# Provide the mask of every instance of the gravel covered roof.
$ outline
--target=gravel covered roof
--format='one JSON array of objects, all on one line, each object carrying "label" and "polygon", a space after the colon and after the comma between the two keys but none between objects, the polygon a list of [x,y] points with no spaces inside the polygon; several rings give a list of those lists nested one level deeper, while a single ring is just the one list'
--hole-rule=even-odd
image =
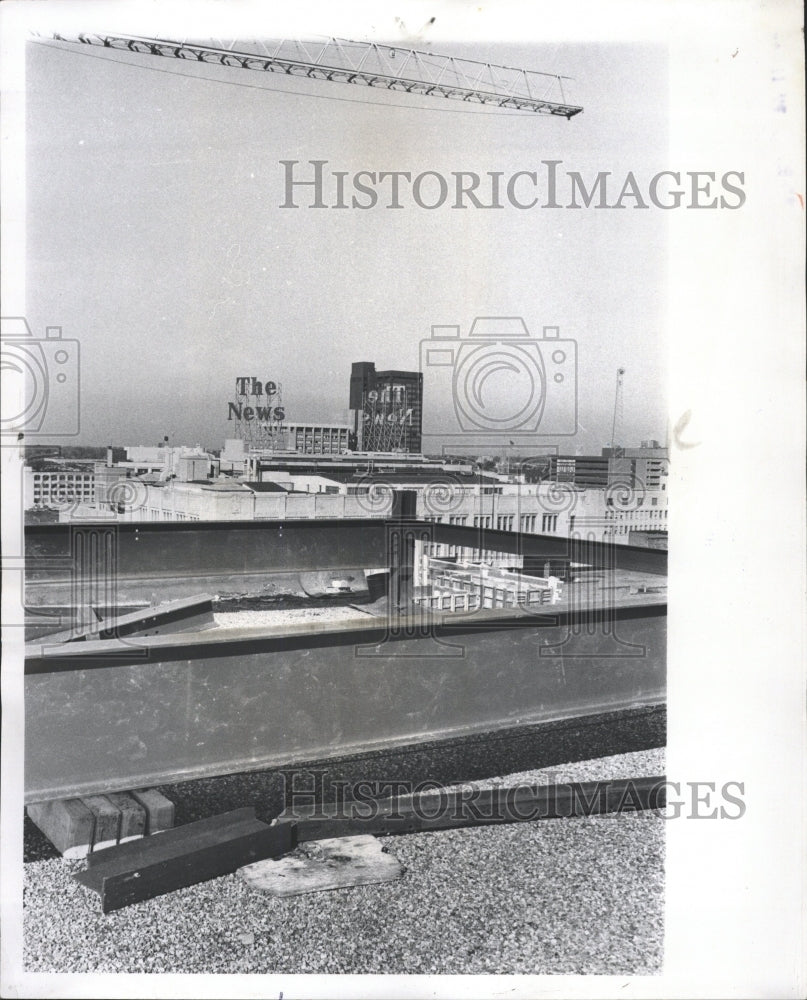
[{"label": "gravel covered roof", "polygon": [[[98,897],[70,878],[83,864],[49,857],[26,864],[24,927],[25,966],[29,972],[328,973],[432,974],[482,973],[653,974],[662,970],[664,819],[652,812],[556,820],[385,837],[381,843],[405,865],[405,875],[395,882],[279,899],[259,894],[233,874],[102,916]],[[664,750],[650,750],[508,776],[507,783],[629,777],[664,773]],[[197,794],[203,797],[211,786],[200,781]]]}]

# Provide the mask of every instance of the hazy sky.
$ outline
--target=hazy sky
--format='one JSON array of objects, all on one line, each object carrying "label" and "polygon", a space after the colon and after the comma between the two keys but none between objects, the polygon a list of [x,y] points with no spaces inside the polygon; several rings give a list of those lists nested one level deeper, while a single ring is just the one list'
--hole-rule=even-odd
[{"label": "hazy sky", "polygon": [[[601,169],[646,180],[659,170],[676,168],[667,162],[667,65],[663,48],[630,46],[436,46],[434,50],[571,75],[567,98],[586,109],[570,121],[546,116],[465,112],[461,102],[401,95],[91,48],[31,42],[27,59],[28,318],[37,336],[54,323],[82,344],[81,444],[155,443],[168,433],[174,442],[218,447],[233,431],[226,418],[236,376],[251,375],[279,380],[289,421],[345,421],[351,361],[372,360],[380,367],[419,368],[419,344],[434,324],[460,324],[465,332],[476,315],[521,315],[534,334],[551,324],[579,344],[580,433],[562,450],[596,451],[610,439],[615,369],[625,366],[623,444],[665,435],[666,233],[668,214],[660,210],[421,210],[408,201],[405,210],[283,210],[283,159],[326,159],[330,170],[491,171],[541,170],[541,160],[555,159],[591,180]],[[445,405],[426,396],[425,408]]]}]

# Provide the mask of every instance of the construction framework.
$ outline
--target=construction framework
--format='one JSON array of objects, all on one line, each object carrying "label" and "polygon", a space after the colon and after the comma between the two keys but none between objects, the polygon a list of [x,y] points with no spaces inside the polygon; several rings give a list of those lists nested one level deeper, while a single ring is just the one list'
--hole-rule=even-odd
[{"label": "construction framework", "polygon": [[107,33],[53,33],[50,37],[58,41],[91,45],[143,54],[363,86],[426,96],[436,96],[505,109],[571,118],[584,109],[567,102],[563,87],[564,76],[373,42],[359,42],[333,37],[316,40],[285,39],[277,40],[176,40]]}]

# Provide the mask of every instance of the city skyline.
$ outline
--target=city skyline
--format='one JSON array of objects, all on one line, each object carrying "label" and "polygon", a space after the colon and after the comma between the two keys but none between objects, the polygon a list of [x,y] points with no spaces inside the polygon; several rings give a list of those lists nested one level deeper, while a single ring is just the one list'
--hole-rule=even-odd
[{"label": "city skyline", "polygon": [[[665,437],[665,212],[658,210],[528,212],[507,205],[500,211],[436,209],[318,211],[303,207],[284,208],[285,160],[311,171],[311,160],[325,161],[330,172],[388,171],[544,174],[544,161],[557,160],[588,183],[601,171],[646,178],[667,166],[663,97],[666,90],[665,55],[651,46],[448,46],[452,52],[576,76],[568,85],[585,110],[571,121],[503,112],[466,113],[432,99],[358,93],[319,81],[263,84],[235,69],[204,67],[205,80],[155,57],[89,52],[85,46],[29,43],[28,48],[28,318],[35,337],[54,324],[81,346],[81,443],[172,438],[219,446],[229,435],[226,405],[236,378],[248,374],[281,382],[288,421],[341,423],[347,416],[347,386],[351,362],[371,357],[380,369],[420,370],[420,343],[429,339],[432,325],[458,325],[465,337],[476,316],[521,316],[534,338],[549,324],[578,344],[579,431],[572,439],[535,438],[589,452],[609,444],[616,368],[627,367],[623,424],[625,441]],[[603,116],[602,108],[624,93],[625,72],[644,81],[632,90],[624,114]],[[451,413],[451,399],[424,392],[424,407],[438,421]],[[641,138],[629,126],[632,114],[646,121]],[[379,150],[373,136],[383,128],[386,146]],[[527,199],[529,179],[516,195]]]}]

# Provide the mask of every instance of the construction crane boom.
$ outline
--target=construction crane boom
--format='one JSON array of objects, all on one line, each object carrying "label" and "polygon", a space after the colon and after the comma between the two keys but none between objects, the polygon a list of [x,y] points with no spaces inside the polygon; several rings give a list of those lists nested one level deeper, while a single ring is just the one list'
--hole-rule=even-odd
[{"label": "construction crane boom", "polygon": [[105,33],[52,34],[48,36],[59,41],[91,45],[149,55],[175,58],[204,63],[359,85],[428,96],[437,96],[501,108],[571,118],[584,109],[565,100],[562,76],[374,42],[359,42],[331,37],[314,41],[287,39],[267,41],[188,41]]}]

